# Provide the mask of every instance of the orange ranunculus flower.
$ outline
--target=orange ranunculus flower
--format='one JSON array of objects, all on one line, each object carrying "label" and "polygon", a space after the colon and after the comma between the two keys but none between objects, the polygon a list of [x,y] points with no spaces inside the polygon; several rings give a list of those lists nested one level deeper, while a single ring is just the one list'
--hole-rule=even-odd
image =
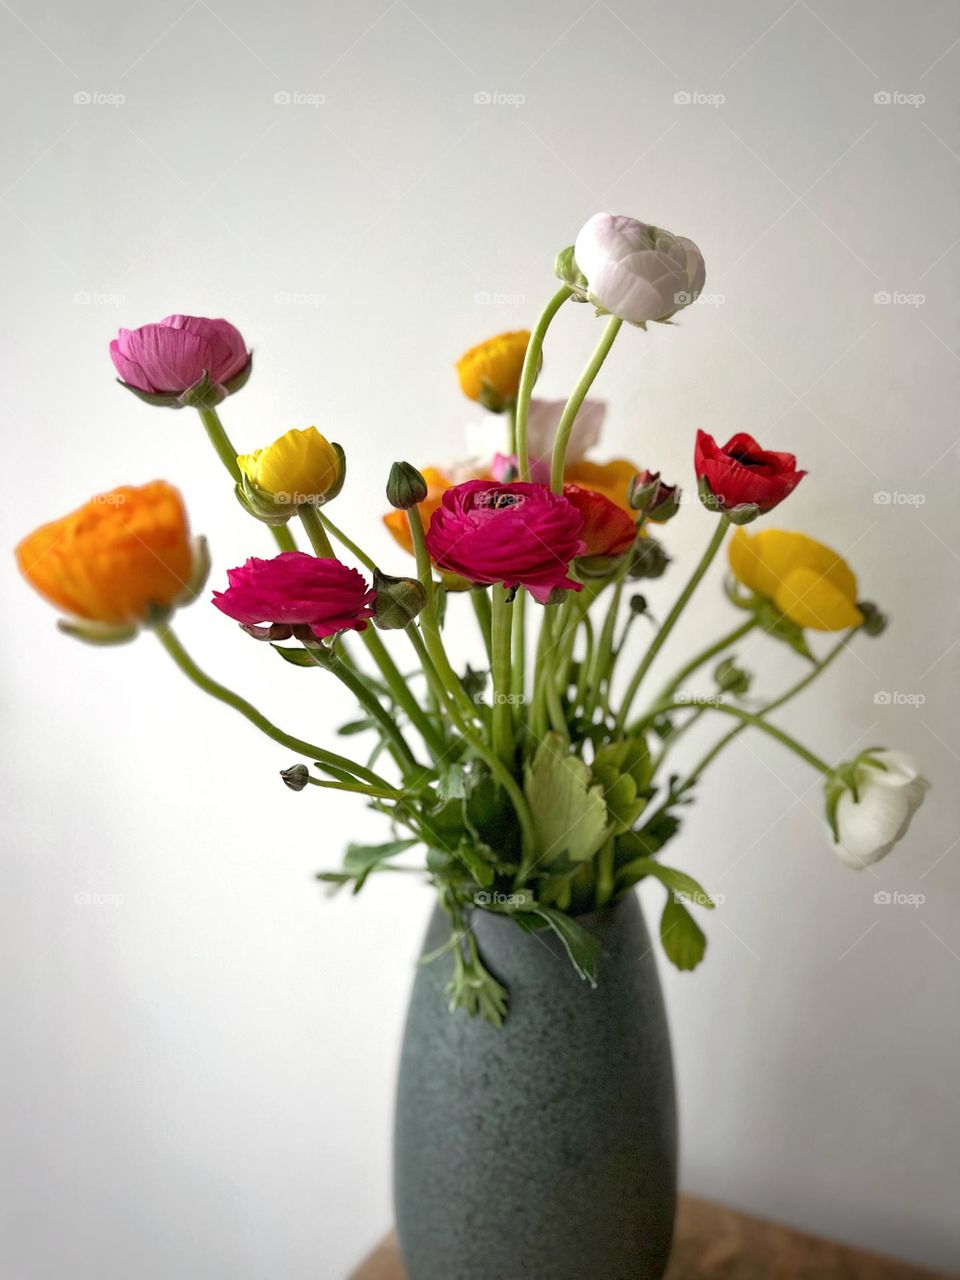
[{"label": "orange ranunculus flower", "polygon": [[38,593],[73,617],[114,626],[128,626],[148,621],[152,609],[168,609],[188,588],[194,573],[194,554],[182,497],[176,488],[161,480],[141,486],[123,486],[95,497],[70,514],[38,528],[19,543],[15,553],[20,570]]},{"label": "orange ranunculus flower", "polygon": [[[433,512],[439,507],[444,492],[453,486],[453,482],[442,472],[436,468],[426,467],[420,471],[427,485],[427,496],[418,506],[424,528],[428,530]],[[397,543],[409,553],[413,555],[413,547],[406,512],[395,508],[383,516],[383,522]]]},{"label": "orange ranunculus flower", "polygon": [[528,330],[501,333],[481,343],[467,351],[456,364],[461,389],[469,399],[480,402],[495,412],[501,412],[516,398],[530,334]]},{"label": "orange ranunculus flower", "polygon": [[574,461],[567,464],[564,473],[564,482],[598,492],[623,510],[632,514],[627,495],[631,480],[641,469],[635,464],[623,458],[618,458],[602,464],[585,460]]}]

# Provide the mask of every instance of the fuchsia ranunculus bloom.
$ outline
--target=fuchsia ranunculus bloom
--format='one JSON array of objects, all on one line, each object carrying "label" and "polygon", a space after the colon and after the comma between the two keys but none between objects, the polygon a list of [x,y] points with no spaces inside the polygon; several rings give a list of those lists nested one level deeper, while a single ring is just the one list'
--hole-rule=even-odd
[{"label": "fuchsia ranunculus bloom", "polygon": [[480,584],[501,584],[509,588],[523,586],[540,602],[544,604],[554,588],[581,590],[581,585],[568,576],[569,563],[584,551],[582,516],[566,498],[556,494],[544,485],[519,482],[506,484],[477,480],[454,486],[444,493],[440,507],[433,513],[426,539],[430,555],[439,568]]},{"label": "fuchsia ranunculus bloom", "polygon": [[284,552],[271,559],[249,558],[243,566],[227,571],[229,586],[226,591],[213,593],[213,603],[224,613],[246,627],[262,625],[285,627],[306,626],[320,639],[348,630],[365,630],[376,596],[359,572],[332,558],[320,558],[301,552]]},{"label": "fuchsia ranunculus bloom", "polygon": [[240,332],[226,320],[172,314],[157,324],[149,324],[133,330],[122,329],[110,345],[111,358],[122,381],[136,390],[153,395],[179,395],[197,384],[205,372],[214,386],[223,387],[243,371],[250,362],[250,354]]}]

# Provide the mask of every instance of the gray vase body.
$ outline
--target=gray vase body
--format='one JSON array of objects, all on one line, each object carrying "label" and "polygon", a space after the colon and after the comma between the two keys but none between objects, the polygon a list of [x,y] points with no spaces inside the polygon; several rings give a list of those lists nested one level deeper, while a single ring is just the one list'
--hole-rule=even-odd
[{"label": "gray vase body", "polygon": [[[636,896],[632,894],[613,907],[578,919],[603,945],[596,990],[578,978],[553,932],[527,934],[507,918],[476,910],[471,919],[484,963],[510,991],[510,1012],[502,1029],[448,1010],[443,990],[453,971],[449,954],[417,970],[407,1021],[399,1074],[395,1137],[395,1196],[398,1233],[409,1280],[647,1280],[664,1275],[671,1243],[676,1195],[676,1114],[670,1045],[655,958]],[[429,924],[423,951],[439,948],[449,938],[449,921],[438,907]]]}]

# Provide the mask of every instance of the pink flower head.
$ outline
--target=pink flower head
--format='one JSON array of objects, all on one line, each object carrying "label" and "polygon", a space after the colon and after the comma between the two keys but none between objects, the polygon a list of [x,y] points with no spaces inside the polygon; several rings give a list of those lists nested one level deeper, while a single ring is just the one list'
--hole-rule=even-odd
[{"label": "pink flower head", "polygon": [[292,627],[305,626],[321,639],[346,630],[365,630],[377,594],[369,588],[360,573],[333,558],[318,558],[302,552],[284,552],[270,559],[249,558],[243,566],[227,571],[229,586],[226,591],[213,593],[213,603],[224,613],[249,629],[263,624],[276,628],[269,638],[285,638]]},{"label": "pink flower head", "polygon": [[581,590],[581,585],[567,576],[570,562],[586,548],[581,536],[583,520],[579,511],[566,499],[540,484],[519,482],[504,484],[479,480],[462,483],[447,490],[432,517],[426,539],[430,555],[439,568],[480,584],[500,583],[509,588],[524,586],[540,603],[545,603],[554,588]]},{"label": "pink flower head", "polygon": [[226,385],[246,369],[251,358],[241,333],[226,320],[172,314],[157,324],[149,324],[134,330],[121,329],[117,338],[110,343],[110,355],[121,380],[131,388],[150,395],[178,396],[196,385],[206,373],[213,385],[227,390]]}]

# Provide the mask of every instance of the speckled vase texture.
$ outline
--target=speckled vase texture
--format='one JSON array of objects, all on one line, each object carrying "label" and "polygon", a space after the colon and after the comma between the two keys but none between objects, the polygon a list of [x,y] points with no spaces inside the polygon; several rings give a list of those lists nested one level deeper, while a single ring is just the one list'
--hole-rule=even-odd
[{"label": "speckled vase texture", "polygon": [[[471,919],[484,963],[511,992],[511,1011],[502,1029],[448,1010],[443,990],[454,968],[449,954],[417,970],[400,1063],[395,1128],[395,1196],[398,1233],[409,1280],[652,1280],[665,1274],[676,1202],[676,1112],[670,1044],[655,958],[638,901],[633,893],[614,906],[578,919],[603,945],[596,990],[578,978],[553,932],[526,934],[507,918],[476,910]],[[438,907],[429,924],[423,952],[440,948],[449,937],[449,921]]]}]

